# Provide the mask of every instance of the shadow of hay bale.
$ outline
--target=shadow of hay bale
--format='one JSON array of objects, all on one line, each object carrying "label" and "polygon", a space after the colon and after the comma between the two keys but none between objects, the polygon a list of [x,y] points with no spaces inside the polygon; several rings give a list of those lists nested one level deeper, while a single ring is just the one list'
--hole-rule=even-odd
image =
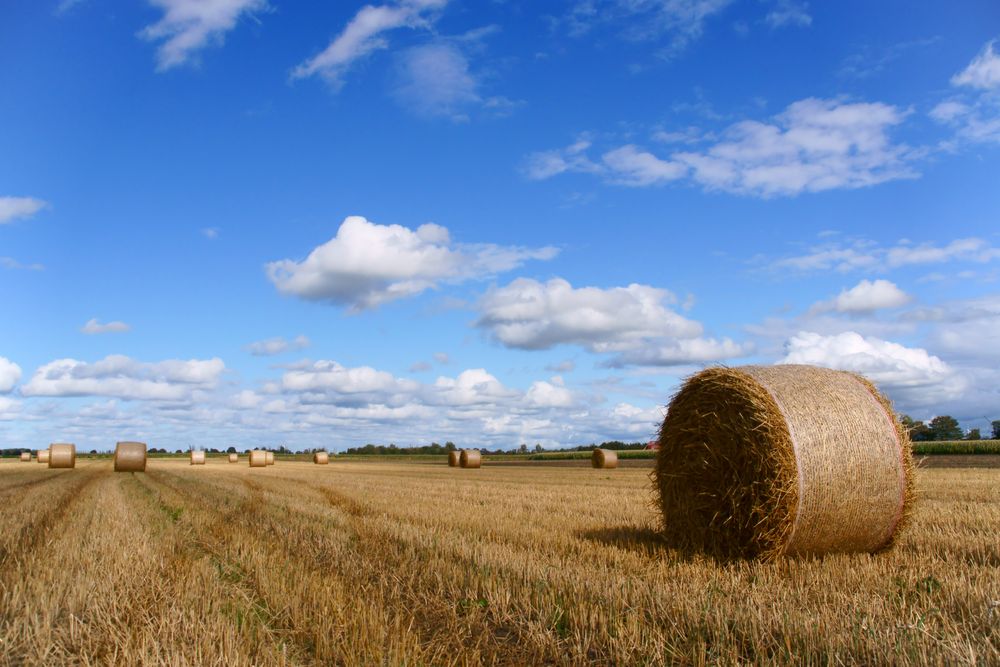
[{"label": "shadow of hay bale", "polygon": [[674,562],[683,562],[711,560],[721,564],[740,560],[719,554],[714,554],[699,550],[690,545],[671,541],[664,533],[652,528],[629,525],[621,525],[588,530],[581,530],[574,533],[578,538],[629,551],[647,557]]}]

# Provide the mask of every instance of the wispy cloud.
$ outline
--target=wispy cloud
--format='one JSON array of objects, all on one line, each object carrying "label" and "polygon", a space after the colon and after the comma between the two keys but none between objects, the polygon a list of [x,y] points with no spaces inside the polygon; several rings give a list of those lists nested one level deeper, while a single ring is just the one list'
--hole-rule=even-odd
[{"label": "wispy cloud", "polygon": [[1000,249],[981,238],[963,238],[946,243],[901,241],[893,245],[881,245],[867,239],[856,239],[844,242],[825,243],[812,247],[804,254],[765,261],[771,270],[789,270],[806,272],[831,270],[844,273],[854,271],[878,272],[907,266],[937,264],[949,262],[966,262],[985,263],[1000,260]]},{"label": "wispy cloud", "polygon": [[0,224],[5,224],[18,219],[29,218],[48,206],[47,202],[31,197],[0,196]]},{"label": "wispy cloud", "polygon": [[81,332],[90,335],[110,333],[123,333],[131,330],[130,325],[120,321],[115,321],[104,323],[99,322],[96,318],[91,318],[80,330]]},{"label": "wispy cloud", "polygon": [[812,17],[808,11],[808,3],[791,0],[776,0],[773,9],[768,12],[765,18],[765,22],[772,28],[793,27],[807,27],[811,25],[812,21]]},{"label": "wispy cloud", "polygon": [[220,45],[228,32],[234,29],[240,18],[269,9],[267,0],[148,0],[151,5],[163,10],[164,14],[160,20],[138,32],[141,38],[154,42],[160,42],[157,52],[157,71],[163,71],[195,61],[199,52],[211,44]]},{"label": "wispy cloud", "polygon": [[964,89],[963,93],[939,103],[929,114],[933,119],[955,129],[958,140],[973,143],[1000,143],[1000,55],[994,49],[995,41],[990,41],[966,67],[951,78],[951,85]]},{"label": "wispy cloud", "polygon": [[311,342],[307,336],[300,335],[290,340],[280,337],[276,337],[264,340],[258,341],[248,344],[245,348],[249,353],[255,356],[274,356],[285,352],[301,350],[310,346]]},{"label": "wispy cloud", "polygon": [[3,256],[4,257],[0,257],[0,266],[6,269],[13,270],[20,270],[39,271],[44,270],[45,266],[39,263],[24,264],[12,258]]}]

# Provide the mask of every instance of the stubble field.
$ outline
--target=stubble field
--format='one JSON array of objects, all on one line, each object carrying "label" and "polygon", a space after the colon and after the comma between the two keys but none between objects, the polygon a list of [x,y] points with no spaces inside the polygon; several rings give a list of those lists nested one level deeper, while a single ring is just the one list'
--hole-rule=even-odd
[{"label": "stubble field", "polygon": [[724,563],[677,553],[659,541],[648,467],[630,467],[608,471],[545,464],[461,470],[438,464],[334,463],[328,466],[282,461],[268,469],[249,469],[243,456],[237,465],[215,458],[203,467],[176,460],[151,460],[146,474],[114,473],[109,460],[79,460],[76,470],[49,470],[35,463],[0,462],[0,664],[394,665],[505,664],[702,664],[746,662],[1000,664],[1000,469],[927,468],[918,470],[919,500],[912,525],[895,550],[882,556],[846,555],[772,563]]}]

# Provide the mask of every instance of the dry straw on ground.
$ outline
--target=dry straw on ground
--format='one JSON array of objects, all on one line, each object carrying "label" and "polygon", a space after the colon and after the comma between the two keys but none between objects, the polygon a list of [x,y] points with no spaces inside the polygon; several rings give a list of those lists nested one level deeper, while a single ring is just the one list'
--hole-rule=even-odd
[{"label": "dry straw on ground", "polygon": [[205,451],[201,450],[192,450],[190,453],[190,465],[204,465],[206,461],[206,455]]},{"label": "dry straw on ground", "polygon": [[266,461],[266,465],[271,466],[269,465],[274,465],[275,462],[274,453],[270,451],[265,451]]},{"label": "dry straw on ground", "polygon": [[248,458],[249,467],[265,467],[267,464],[267,452],[260,450],[252,450]]},{"label": "dry straw on ground", "polygon": [[52,443],[49,448],[49,457],[48,468],[67,469],[74,468],[76,463],[76,452],[75,445],[70,443]]},{"label": "dry straw on ground", "polygon": [[31,460],[31,453],[29,452],[22,452],[20,455],[20,461],[23,462],[30,462]]},{"label": "dry straw on ground", "polygon": [[36,461],[39,463],[48,463],[50,455],[48,448],[44,450],[38,450],[36,454]]},{"label": "dry straw on ground", "polygon": [[481,453],[477,450],[462,450],[460,457],[460,466],[463,468],[481,468]]},{"label": "dry straw on ground", "polygon": [[460,451],[450,451],[448,454],[448,463],[449,467],[458,467],[460,464]]},{"label": "dry straw on ground", "polygon": [[593,450],[591,461],[593,468],[609,469],[618,467],[618,457],[615,451],[598,448]]},{"label": "dry straw on ground", "polygon": [[228,456],[228,462],[231,463],[237,463],[238,461],[238,455],[235,453],[230,453]]},{"label": "dry straw on ground", "polygon": [[321,465],[325,465],[329,463],[329,456],[327,452],[315,452],[313,455],[313,460],[314,464]]},{"label": "dry straw on ground", "polygon": [[763,557],[834,552],[875,552],[893,545],[912,505],[912,464],[908,437],[895,418],[891,405],[870,382],[855,374],[802,365],[782,365],[708,369],[689,378],[672,401],[660,432],[655,481],[659,490],[666,537],[679,546],[727,557]]},{"label": "dry straw on ground", "polygon": [[126,441],[116,443],[116,448],[114,456],[114,470],[117,472],[144,472],[146,467],[147,457],[147,448],[146,443]]}]

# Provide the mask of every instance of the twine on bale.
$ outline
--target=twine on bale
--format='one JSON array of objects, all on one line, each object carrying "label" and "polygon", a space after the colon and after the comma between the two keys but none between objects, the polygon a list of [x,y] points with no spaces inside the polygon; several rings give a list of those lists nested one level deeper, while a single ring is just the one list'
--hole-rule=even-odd
[{"label": "twine on bale", "polygon": [[266,452],[262,450],[252,450],[248,458],[249,467],[265,467],[267,464],[267,459]]},{"label": "twine on bale", "polygon": [[38,450],[36,454],[36,459],[37,463],[43,463],[47,464],[49,460],[50,454],[49,449],[43,450]]},{"label": "twine on bale", "polygon": [[237,463],[238,461],[238,455],[235,453],[230,453],[228,456],[228,462],[231,463]]},{"label": "twine on bale", "polygon": [[201,450],[192,450],[190,453],[190,465],[205,465],[206,461],[206,455],[205,451]]},{"label": "twine on bale", "polygon": [[75,467],[76,455],[75,445],[70,443],[52,443],[49,448],[49,454],[48,467],[58,469],[71,469]]},{"label": "twine on bale", "polygon": [[137,442],[124,441],[116,443],[116,448],[114,456],[114,470],[117,472],[144,472],[146,467],[147,457],[147,447],[145,443]]},{"label": "twine on bale", "polygon": [[460,451],[450,451],[448,454],[448,463],[449,467],[458,467],[460,464]]},{"label": "twine on bale", "polygon": [[479,450],[462,450],[459,463],[461,468],[481,468],[481,454]]},{"label": "twine on bale", "polygon": [[20,455],[20,461],[23,462],[30,462],[31,460],[31,453],[29,452],[22,452]]},{"label": "twine on bale", "polygon": [[275,462],[274,453],[270,451],[265,451],[266,461],[266,465],[269,466],[274,465]]},{"label": "twine on bale", "polygon": [[904,525],[913,501],[913,474],[909,440],[886,398],[867,380],[852,373],[799,365],[710,368],[689,378],[671,402],[659,436],[660,449],[654,474],[669,543],[723,557],[756,557],[771,559],[781,556],[841,552],[876,552],[892,546]]},{"label": "twine on bale", "polygon": [[324,451],[320,452],[314,452],[313,456],[313,460],[314,464],[321,465],[327,465],[329,462],[329,456],[327,452]]},{"label": "twine on bale", "polygon": [[591,460],[593,468],[604,469],[612,469],[618,467],[618,457],[616,451],[597,448],[593,450]]}]

